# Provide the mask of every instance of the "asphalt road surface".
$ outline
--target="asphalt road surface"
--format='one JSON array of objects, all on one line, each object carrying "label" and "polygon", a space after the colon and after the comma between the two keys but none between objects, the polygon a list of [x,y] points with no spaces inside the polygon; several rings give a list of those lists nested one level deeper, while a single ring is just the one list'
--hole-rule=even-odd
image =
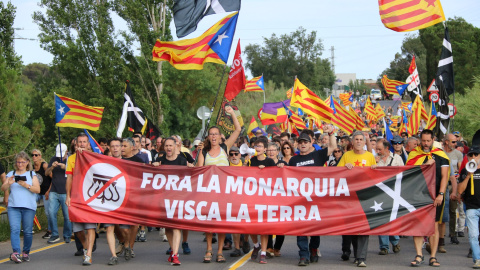
[{"label": "asphalt road surface", "polygon": [[[36,270],[47,269],[111,269],[109,268],[134,270],[174,268],[167,261],[168,257],[165,253],[168,248],[168,243],[162,242],[158,231],[147,232],[147,242],[137,242],[134,249],[136,257],[127,262],[119,256],[119,264],[115,266],[108,266],[107,263],[110,257],[104,233],[97,241],[97,250],[93,254],[93,264],[86,267],[82,266],[82,258],[73,256],[76,250],[74,242],[67,244],[62,242],[50,245],[46,243],[46,239],[42,239],[40,233],[35,234],[31,254],[31,261],[16,265],[8,259],[11,252],[11,246],[9,241],[0,243],[0,269],[32,269]],[[234,258],[229,257],[230,251],[224,251],[227,263],[202,263],[204,253],[206,249],[206,244],[203,240],[204,236],[199,232],[190,232],[188,241],[192,251],[190,255],[179,254],[182,265],[177,268],[198,270],[243,269],[273,269],[277,270],[298,268],[298,250],[295,236],[287,236],[282,249],[282,257],[268,259],[268,264],[261,264],[250,260],[250,254],[242,257]],[[400,239],[401,252],[397,254],[392,253],[384,256],[378,255],[378,236],[370,236],[370,240],[367,264],[368,269],[411,269],[409,263],[415,256],[412,237]],[[322,236],[320,245],[321,257],[318,263],[311,264],[305,268],[318,269],[351,269],[355,266],[352,258],[348,261],[340,260],[341,250],[341,236]],[[468,238],[459,238],[460,245],[450,244],[448,240],[446,246],[447,254],[436,254],[442,269],[470,269],[473,264],[472,259],[466,257],[469,247]],[[429,264],[425,263],[420,267],[429,269]],[[430,256],[424,250],[425,260]],[[214,250],[218,246],[214,243]]]}]

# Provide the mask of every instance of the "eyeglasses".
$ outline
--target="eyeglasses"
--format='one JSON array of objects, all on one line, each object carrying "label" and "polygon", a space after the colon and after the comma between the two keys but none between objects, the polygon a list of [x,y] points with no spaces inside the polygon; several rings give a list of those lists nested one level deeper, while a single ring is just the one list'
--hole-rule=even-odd
[{"label": "eyeglasses", "polygon": [[256,145],[253,147],[258,148],[264,148],[264,146],[262,145]]},{"label": "eyeglasses", "polygon": [[20,164],[26,164],[29,162],[22,161],[18,161],[15,163]]},{"label": "eyeglasses", "polygon": [[335,150],[332,152],[337,153],[341,153],[343,151],[339,150]]},{"label": "eyeglasses", "polygon": [[40,154],[33,154],[31,155],[35,157],[42,156]]},{"label": "eyeglasses", "polygon": [[270,149],[268,150],[267,151],[267,152],[278,151],[275,149]]},{"label": "eyeglasses", "polygon": [[233,156],[237,156],[240,154],[238,153],[229,153],[229,157],[230,155],[231,157]]},{"label": "eyeglasses", "polygon": [[399,145],[403,144],[403,142],[392,142],[393,145]]}]

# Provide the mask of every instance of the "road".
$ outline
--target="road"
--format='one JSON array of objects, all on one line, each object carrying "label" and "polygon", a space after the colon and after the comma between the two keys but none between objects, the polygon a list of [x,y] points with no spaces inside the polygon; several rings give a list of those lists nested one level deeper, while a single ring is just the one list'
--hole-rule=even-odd
[{"label": "road", "polygon": [[[190,232],[189,243],[192,250],[192,255],[179,255],[182,264],[179,268],[196,270],[271,269],[280,270],[298,268],[298,250],[295,236],[287,236],[282,251],[282,257],[268,259],[268,264],[264,265],[248,260],[249,256],[234,258],[229,257],[229,251],[224,251],[227,260],[224,264],[212,262],[208,264],[202,263],[204,253],[207,245],[203,242],[203,235],[199,232]],[[41,239],[41,234],[37,232],[34,236],[31,258],[31,262],[25,262],[14,269],[30,269],[34,270],[49,269],[85,269],[81,263],[81,258],[73,255],[76,250],[73,242],[69,244],[59,243],[51,245],[47,244],[45,239]],[[117,269],[156,269],[170,267],[165,252],[168,248],[168,243],[162,242],[158,232],[154,231],[147,234],[147,242],[135,244],[136,257],[127,262],[122,257],[119,264],[113,267]],[[402,249],[400,253],[383,256],[378,255],[378,237],[370,235],[370,241],[367,261],[368,269],[410,269],[409,262],[414,258],[415,254],[411,237],[401,239],[400,244]],[[340,259],[341,251],[341,236],[322,236],[320,249],[322,256],[317,264],[312,264],[307,268],[334,269],[350,269],[354,266],[352,260],[345,262]],[[466,257],[469,247],[467,238],[459,238],[461,243],[457,245],[447,243],[446,248],[448,253],[436,255],[443,269],[469,269],[473,265],[472,260]],[[91,269],[109,269],[107,263],[110,256],[106,243],[105,234],[100,234],[97,244],[97,250],[93,254],[93,264],[87,268]],[[9,261],[8,257],[11,252],[10,242],[1,242],[0,247],[0,269],[13,269],[13,262]],[[428,267],[428,263],[421,266]]]}]

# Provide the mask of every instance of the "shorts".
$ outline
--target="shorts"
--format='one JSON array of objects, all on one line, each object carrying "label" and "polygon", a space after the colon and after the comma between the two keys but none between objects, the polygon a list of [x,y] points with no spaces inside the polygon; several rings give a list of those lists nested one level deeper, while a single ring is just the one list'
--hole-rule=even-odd
[{"label": "shorts", "polygon": [[444,209],[442,219],[442,223],[450,222],[449,221],[449,207],[450,199],[449,197],[450,193],[448,189],[448,187],[445,193],[444,204]]},{"label": "shorts", "polygon": [[[128,229],[132,226],[134,225],[119,224],[118,224],[120,229]],[[118,225],[116,224],[104,224],[105,229],[106,228],[108,227]]]},{"label": "shorts", "polygon": [[73,226],[73,232],[79,232],[85,230],[92,229],[96,229],[97,225],[96,223],[82,223],[72,222]]},{"label": "shorts", "polygon": [[[448,210],[446,211],[444,211],[445,207],[445,196],[444,199],[442,202],[442,204],[436,207],[436,214],[435,221],[437,222],[442,221],[442,223],[444,219],[443,217],[446,213],[448,216]],[[448,217],[447,220],[448,222]]]}]

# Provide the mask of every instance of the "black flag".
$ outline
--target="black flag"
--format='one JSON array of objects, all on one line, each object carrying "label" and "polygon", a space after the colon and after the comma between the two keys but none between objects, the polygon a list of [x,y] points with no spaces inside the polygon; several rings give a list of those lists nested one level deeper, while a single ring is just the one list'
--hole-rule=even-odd
[{"label": "black flag", "polygon": [[400,217],[410,213],[424,206],[431,205],[433,201],[430,195],[425,179],[420,167],[416,167],[402,172],[395,176],[373,186],[357,191],[358,198],[369,223],[370,230],[390,222]]},{"label": "black flag", "polygon": [[438,139],[443,139],[444,135],[448,133],[448,128],[450,119],[449,112],[449,106],[448,108],[449,98],[446,89],[443,82],[437,77],[435,81],[436,85],[439,90],[439,97],[437,115],[437,123],[435,129],[435,133]]},{"label": "black flag", "polygon": [[438,81],[442,81],[448,95],[453,94],[454,90],[454,84],[453,61],[452,49],[451,45],[448,29],[445,25],[445,31],[442,50],[436,76],[437,85],[438,87]]},{"label": "black flag", "polygon": [[153,141],[158,137],[161,135],[161,131],[157,128],[151,120],[147,117],[147,125],[146,134],[145,134],[147,138],[149,138]]},{"label": "black flag", "polygon": [[129,81],[127,79],[126,82],[124,97],[124,104],[122,114],[117,131],[117,137],[121,138],[124,129],[126,124],[128,124],[129,129],[134,132],[140,132],[143,134],[147,126],[147,122],[145,117],[142,111],[136,104],[131,90],[129,85]]},{"label": "black flag", "polygon": [[173,10],[176,29],[177,37],[181,38],[195,31],[197,27],[197,25],[204,16],[240,10],[241,0],[175,0],[172,10]]}]

